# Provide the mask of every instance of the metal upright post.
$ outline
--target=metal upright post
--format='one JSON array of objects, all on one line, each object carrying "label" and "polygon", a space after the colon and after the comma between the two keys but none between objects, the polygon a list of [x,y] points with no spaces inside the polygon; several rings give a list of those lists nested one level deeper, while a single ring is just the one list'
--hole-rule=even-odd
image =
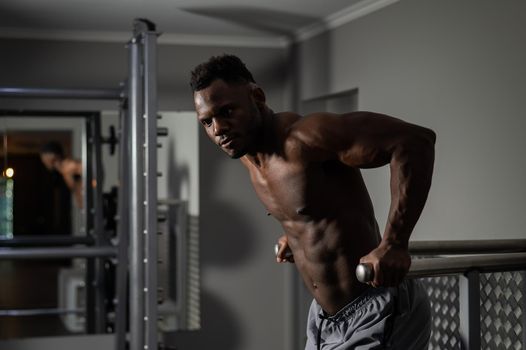
[{"label": "metal upright post", "polygon": [[157,312],[158,286],[157,282],[158,264],[157,211],[157,99],[157,83],[156,46],[157,34],[153,26],[145,26],[147,31],[143,33],[144,82],[144,94],[145,144],[145,169],[144,173],[145,181],[145,223],[146,247],[144,260],[145,268],[145,282],[144,286],[145,296],[145,319],[146,327],[144,349],[157,349],[158,317]]},{"label": "metal upright post", "polygon": [[129,179],[131,187],[129,193],[131,215],[129,224],[130,238],[130,350],[155,350],[157,346],[157,154],[157,107],[156,74],[156,40],[155,25],[145,20],[134,20],[134,36],[129,44],[130,56],[130,65],[128,102],[129,114],[129,149],[131,157],[129,168]]},{"label": "metal upright post", "polygon": [[[97,246],[108,246],[111,244],[105,234],[104,227],[102,190],[103,184],[101,139],[101,116],[99,111],[91,117],[91,137],[88,141],[91,143],[92,155],[91,161],[92,165],[92,180],[90,184],[90,190],[92,193],[93,204],[90,209],[90,213],[93,218],[93,229],[95,244]],[[93,261],[94,267],[93,285],[94,289],[95,322],[94,324],[96,333],[104,333],[106,330],[106,289],[105,268],[103,259],[97,259]]]},{"label": "metal upright post", "polygon": [[480,276],[479,272],[475,270],[471,270],[462,275],[459,275],[459,319],[460,317],[459,331],[461,339],[461,350],[479,350],[481,342],[480,321]]},{"label": "metal upright post", "polygon": [[143,288],[144,282],[144,266],[143,262],[144,256],[144,228],[144,194],[143,163],[144,150],[143,137],[143,91],[141,71],[142,63],[139,39],[135,33],[129,45],[130,58],[129,87],[129,105],[130,141],[129,151],[130,163],[129,174],[130,186],[130,232],[130,350],[143,350],[144,338],[144,292]]},{"label": "metal upright post", "polygon": [[[94,246],[97,247],[98,245],[94,235],[94,218],[91,212],[93,205],[93,192],[90,190],[92,181],[94,177],[91,159],[93,154],[92,133],[92,118],[85,118],[84,128],[83,149],[83,170],[84,174],[83,183],[83,198],[82,219],[87,235],[93,238],[95,243]],[[96,286],[94,285],[95,277],[95,263],[94,259],[87,259],[85,263],[86,265],[86,334],[96,334],[96,321],[95,292]]]},{"label": "metal upright post", "polygon": [[129,182],[129,159],[127,155],[131,154],[128,148],[131,146],[128,139],[129,135],[129,123],[127,101],[122,101],[120,110],[119,149],[119,165],[118,170],[119,174],[117,236],[118,242],[117,255],[118,253],[116,284],[116,319],[115,323],[116,343],[116,350],[126,350],[126,342],[128,310],[127,311],[128,303],[127,297],[128,285],[128,256],[129,234],[129,194],[131,188]]}]

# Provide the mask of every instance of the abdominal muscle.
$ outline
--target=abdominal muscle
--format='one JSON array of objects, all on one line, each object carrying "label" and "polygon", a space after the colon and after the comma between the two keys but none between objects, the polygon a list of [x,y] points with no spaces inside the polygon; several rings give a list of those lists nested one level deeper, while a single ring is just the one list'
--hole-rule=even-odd
[{"label": "abdominal muscle", "polygon": [[355,276],[355,270],[361,257],[367,254],[378,245],[380,238],[376,223],[368,223],[364,220],[347,218],[346,220],[321,221],[317,223],[309,222],[289,222],[282,224],[285,229],[289,245],[294,255],[295,264],[303,279],[305,284],[324,311],[331,315],[336,313],[346,305],[368,289],[368,285],[358,282]]}]

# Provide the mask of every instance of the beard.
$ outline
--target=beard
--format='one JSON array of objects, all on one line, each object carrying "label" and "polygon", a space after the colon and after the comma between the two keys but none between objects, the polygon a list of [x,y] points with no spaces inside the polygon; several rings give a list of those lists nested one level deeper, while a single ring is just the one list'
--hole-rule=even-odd
[{"label": "beard", "polygon": [[[238,159],[242,157],[246,154],[247,154],[247,150],[245,145],[234,145],[238,147],[236,147],[229,149],[222,148],[223,151],[232,159]],[[238,137],[237,139],[233,140],[237,143],[240,141]]]}]

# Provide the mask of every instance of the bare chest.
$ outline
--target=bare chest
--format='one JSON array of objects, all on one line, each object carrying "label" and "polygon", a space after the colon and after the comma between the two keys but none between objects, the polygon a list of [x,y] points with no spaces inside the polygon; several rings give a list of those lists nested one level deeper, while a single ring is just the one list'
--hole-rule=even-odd
[{"label": "bare chest", "polygon": [[278,159],[270,162],[261,168],[249,168],[252,182],[258,196],[266,207],[268,212],[280,221],[295,221],[302,218],[313,218],[324,215],[324,210],[327,206],[327,196],[337,197],[337,188],[342,188],[340,179],[345,171],[344,169],[329,169],[324,165],[317,163],[306,164],[299,162],[287,161]]}]

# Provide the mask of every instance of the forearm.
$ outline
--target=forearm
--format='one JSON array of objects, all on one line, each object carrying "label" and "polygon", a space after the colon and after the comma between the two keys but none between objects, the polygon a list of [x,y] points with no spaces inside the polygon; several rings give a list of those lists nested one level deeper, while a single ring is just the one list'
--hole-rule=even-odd
[{"label": "forearm", "polygon": [[424,139],[417,142],[412,141],[408,144],[402,144],[394,153],[390,163],[391,173],[391,204],[386,227],[383,237],[382,243],[394,244],[403,247],[407,247],[409,239],[415,225],[419,218],[425,204],[431,184],[434,160],[434,133],[433,137]]}]

